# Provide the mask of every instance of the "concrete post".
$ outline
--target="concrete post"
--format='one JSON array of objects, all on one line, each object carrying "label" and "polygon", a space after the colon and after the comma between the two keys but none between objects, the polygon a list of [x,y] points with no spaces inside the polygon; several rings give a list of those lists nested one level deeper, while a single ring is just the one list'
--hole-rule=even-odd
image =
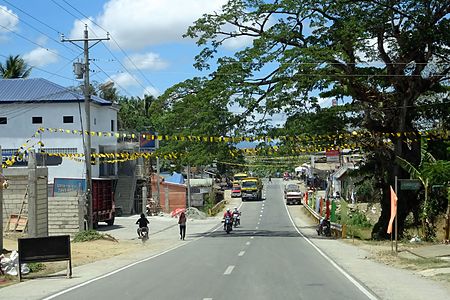
[{"label": "concrete post", "polygon": [[34,150],[30,150],[29,154],[28,167],[28,225],[28,237],[37,237],[37,206],[36,208],[37,200],[37,172],[36,155]]},{"label": "concrete post", "polygon": [[[0,179],[0,253],[2,252],[3,248],[3,198],[2,183]],[[1,178],[3,171],[3,167],[2,150],[0,145],[0,178]]]},{"label": "concrete post", "polygon": [[170,213],[169,196],[169,187],[166,185],[164,188],[165,201],[166,205],[165,210],[166,212]]},{"label": "concrete post", "polygon": [[146,213],[147,197],[147,187],[145,186],[143,187],[142,188],[142,213]]}]

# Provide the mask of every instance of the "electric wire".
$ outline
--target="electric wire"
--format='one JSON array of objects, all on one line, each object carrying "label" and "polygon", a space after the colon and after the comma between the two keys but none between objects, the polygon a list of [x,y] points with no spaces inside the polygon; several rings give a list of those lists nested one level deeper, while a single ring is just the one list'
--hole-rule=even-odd
[{"label": "electric wire", "polygon": [[[52,37],[40,30],[35,27],[26,21],[22,19],[20,19],[20,23],[21,22],[33,29],[39,33],[47,37],[51,40],[55,42],[59,45],[61,45],[60,41],[59,41]],[[10,15],[14,17],[18,20],[19,20],[19,17],[14,14],[11,13],[6,9],[1,6],[0,5],[0,9],[1,9]],[[76,51],[64,44],[62,44],[63,46],[73,52],[75,52]]]},{"label": "electric wire", "polygon": [[[122,53],[146,81],[149,85],[156,89],[157,89],[154,84],[150,81],[136,65],[133,61],[119,44],[115,38],[111,35],[110,36],[111,40],[115,43],[118,48]],[[144,85],[132,75],[132,73],[127,69],[125,65],[120,62],[120,61],[106,45],[103,41],[102,43],[108,51],[121,66],[131,75],[134,79],[147,93],[151,94]],[[62,1],[65,3],[80,14],[82,16],[87,19],[88,19],[95,25],[101,29],[106,32],[109,32],[99,24],[93,20],[89,19],[85,14],[71,4],[65,0]]]},{"label": "electric wire", "polygon": [[59,53],[49,49],[44,46],[39,44],[24,36],[12,30],[11,29],[0,24],[0,28],[1,27],[6,30],[23,39],[43,49],[47,51],[63,58],[70,61],[71,59],[64,56],[60,54]]}]

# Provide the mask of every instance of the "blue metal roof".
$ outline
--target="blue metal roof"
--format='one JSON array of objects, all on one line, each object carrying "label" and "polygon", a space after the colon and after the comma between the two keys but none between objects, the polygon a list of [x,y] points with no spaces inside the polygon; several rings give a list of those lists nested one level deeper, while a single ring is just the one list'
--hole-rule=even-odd
[{"label": "blue metal roof", "polygon": [[[84,102],[84,96],[82,94],[59,85],[42,78],[31,78],[29,79],[0,79],[0,103],[31,102]],[[91,96],[92,102],[101,105],[112,105],[112,102],[106,100],[96,96]]]}]

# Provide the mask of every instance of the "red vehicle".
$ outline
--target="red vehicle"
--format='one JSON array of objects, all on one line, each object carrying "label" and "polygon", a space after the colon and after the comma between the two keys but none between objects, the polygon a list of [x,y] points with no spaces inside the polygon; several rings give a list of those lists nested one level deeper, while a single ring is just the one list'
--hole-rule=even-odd
[{"label": "red vehicle", "polygon": [[92,194],[93,208],[92,206],[93,214],[93,224],[96,225],[100,222],[106,222],[110,226],[114,225],[115,215],[114,193],[113,190],[113,180],[109,179],[92,179]]}]

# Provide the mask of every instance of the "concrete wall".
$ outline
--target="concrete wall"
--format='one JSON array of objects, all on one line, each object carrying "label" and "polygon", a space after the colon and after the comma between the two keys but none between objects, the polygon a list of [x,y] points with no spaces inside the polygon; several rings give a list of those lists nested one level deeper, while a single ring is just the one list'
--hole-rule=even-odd
[{"label": "concrete wall", "polygon": [[[38,172],[38,185],[37,189],[38,201],[37,209],[38,215],[41,214],[38,219],[38,229],[41,233],[44,225],[46,228],[48,221],[48,234],[53,235],[68,234],[73,235],[79,231],[84,229],[84,222],[83,224],[84,214],[83,206],[79,201],[79,197],[47,197],[47,178]],[[3,220],[4,230],[7,230],[6,226],[8,222],[10,214],[18,214],[21,208],[25,195],[28,183],[28,168],[9,168],[2,171],[8,179],[9,185],[8,189],[3,190]],[[28,205],[24,205],[23,214],[28,215]],[[42,215],[48,208],[48,219]]]},{"label": "concrete wall", "polygon": [[82,203],[78,197],[50,197],[48,202],[49,212],[48,220],[49,226],[49,235],[59,235],[68,234],[73,235],[84,229],[84,212]]},{"label": "concrete wall", "polygon": [[[38,168],[37,171],[36,199],[36,236],[41,237],[48,236],[49,232],[48,231],[48,180],[47,182],[48,174],[48,168]],[[30,200],[28,197],[28,204]]]},{"label": "concrete wall", "polygon": [[[4,230],[7,230],[6,226],[9,220],[10,214],[18,214],[20,211],[22,203],[24,200],[27,188],[28,182],[28,169],[24,168],[9,168],[2,171],[8,180],[9,184],[9,188],[3,191],[3,220]],[[23,213],[27,215],[28,213],[28,206],[25,204]]]}]

